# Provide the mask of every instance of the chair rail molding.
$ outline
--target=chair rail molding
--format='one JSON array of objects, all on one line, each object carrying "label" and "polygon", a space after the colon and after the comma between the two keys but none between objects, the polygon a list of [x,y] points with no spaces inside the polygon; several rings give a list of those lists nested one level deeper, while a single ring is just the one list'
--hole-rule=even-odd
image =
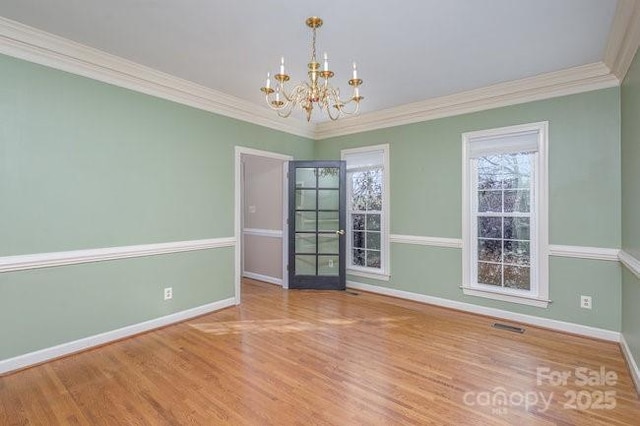
[{"label": "chair rail molding", "polygon": [[217,238],[185,241],[101,248],[33,254],[0,257],[0,273],[71,265],[94,262],[98,262],[175,253],[199,250],[204,250],[225,247],[231,247],[236,244],[236,240],[233,236],[223,238]]},{"label": "chair rail molding", "polygon": [[640,279],[640,259],[638,259],[629,253],[622,249],[619,254],[619,258],[621,263],[639,279]]},{"label": "chair rail molding", "polygon": [[441,247],[452,248],[462,248],[462,239],[456,238],[433,237],[427,236],[405,235],[395,234],[390,234],[390,243],[397,243],[417,245]]},{"label": "chair rail molding", "polygon": [[265,237],[282,238],[283,234],[282,230],[273,229],[251,228],[244,228],[241,232],[245,235]]},{"label": "chair rail molding", "polygon": [[558,257],[562,257],[597,260],[610,261],[619,261],[619,257],[620,249],[582,246],[554,245],[549,245],[549,255]]}]

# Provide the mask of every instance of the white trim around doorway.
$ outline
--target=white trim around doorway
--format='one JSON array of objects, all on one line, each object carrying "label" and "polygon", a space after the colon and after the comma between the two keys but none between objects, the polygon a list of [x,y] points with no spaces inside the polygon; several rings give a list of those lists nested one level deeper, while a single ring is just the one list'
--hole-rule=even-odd
[{"label": "white trim around doorway", "polygon": [[[236,304],[241,304],[241,280],[243,271],[242,264],[242,251],[243,247],[242,228],[242,166],[241,159],[243,154],[248,155],[283,160],[286,168],[287,162],[294,159],[289,155],[266,151],[240,146],[235,146],[234,169],[234,234],[236,241],[234,259],[234,268],[235,300]],[[282,233],[283,243],[283,287],[288,288],[288,274],[286,268],[288,255],[287,251],[288,247],[287,241],[288,231],[286,224],[286,215],[288,203],[287,178],[287,174],[284,172],[283,195],[283,206],[286,208],[283,211],[283,229]]]}]

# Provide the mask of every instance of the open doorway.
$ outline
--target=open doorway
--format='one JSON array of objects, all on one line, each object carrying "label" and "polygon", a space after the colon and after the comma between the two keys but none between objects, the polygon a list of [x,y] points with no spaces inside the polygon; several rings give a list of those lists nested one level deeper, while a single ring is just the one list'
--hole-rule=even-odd
[{"label": "open doorway", "polygon": [[243,276],[278,285],[288,288],[288,280],[286,268],[288,247],[286,218],[288,197],[287,186],[287,171],[288,161],[292,160],[291,156],[236,146],[235,157],[235,234],[236,240],[235,263],[235,290],[236,304],[241,302],[241,281]]}]

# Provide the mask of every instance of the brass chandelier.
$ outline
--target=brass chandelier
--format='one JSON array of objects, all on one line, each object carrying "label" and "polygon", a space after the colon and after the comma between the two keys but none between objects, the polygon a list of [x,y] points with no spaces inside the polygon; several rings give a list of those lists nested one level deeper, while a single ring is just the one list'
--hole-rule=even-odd
[{"label": "brass chandelier", "polygon": [[280,117],[289,117],[297,104],[305,110],[307,121],[310,121],[314,104],[324,111],[331,120],[335,120],[347,115],[356,115],[359,111],[360,102],[363,98],[359,92],[359,87],[363,81],[357,77],[356,63],[354,61],[352,77],[348,82],[353,88],[352,96],[344,100],[340,98],[340,91],[328,82],[335,74],[329,68],[327,53],[324,53],[324,63],[321,71],[320,64],[316,58],[316,31],[323,23],[322,19],[314,16],[306,19],[306,25],[312,29],[312,48],[311,59],[308,65],[308,72],[309,80],[298,84],[288,91],[286,85],[290,78],[285,72],[284,57],[281,58],[279,73],[274,75],[275,83],[275,89],[271,84],[271,74],[267,74],[266,85],[260,89],[264,94],[268,106],[276,111]]}]

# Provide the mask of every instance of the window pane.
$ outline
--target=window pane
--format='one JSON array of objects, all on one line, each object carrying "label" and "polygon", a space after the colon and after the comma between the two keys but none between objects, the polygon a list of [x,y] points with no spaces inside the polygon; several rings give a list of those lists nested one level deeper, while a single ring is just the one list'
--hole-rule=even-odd
[{"label": "window pane", "polygon": [[316,253],[316,234],[305,234],[295,233],[295,253]]},{"label": "window pane", "polygon": [[478,239],[478,259],[482,261],[498,262],[502,262],[502,240],[498,240]]},{"label": "window pane", "polygon": [[351,204],[351,210],[356,211],[365,211],[366,209],[366,203],[367,203],[365,195],[358,195],[354,194],[352,195]]},{"label": "window pane", "polygon": [[365,248],[365,232],[353,232],[353,238],[352,247],[355,248]]},{"label": "window pane", "polygon": [[354,249],[352,252],[352,261],[353,265],[358,266],[365,266],[365,250],[361,249]]},{"label": "window pane", "polygon": [[374,268],[378,268],[378,270],[381,266],[380,261],[380,251],[368,250],[366,252],[366,266],[369,267]]},{"label": "window pane", "polygon": [[504,242],[504,262],[513,264],[522,265],[530,265],[530,242],[506,240]]},{"label": "window pane", "polygon": [[504,179],[503,180],[503,187],[509,189],[528,189],[530,185],[531,167],[531,162],[532,154],[527,154],[520,153],[516,154],[508,154],[504,155],[503,170]]},{"label": "window pane", "polygon": [[530,267],[510,266],[504,266],[504,278],[505,282],[504,286],[506,287],[518,289],[530,290]]},{"label": "window pane", "polygon": [[496,190],[498,191],[492,190],[494,191],[478,191],[478,212],[502,212],[502,190]]},{"label": "window pane", "polygon": [[316,190],[295,190],[296,204],[296,209],[303,210],[316,210]]},{"label": "window pane", "polygon": [[367,243],[366,248],[369,249],[380,250],[380,233],[378,232],[368,232],[366,233]]},{"label": "window pane", "polygon": [[322,231],[337,231],[339,224],[339,215],[337,211],[335,212],[318,212],[318,229]]},{"label": "window pane", "polygon": [[338,235],[334,234],[318,234],[318,253],[331,254],[339,254],[339,239]]},{"label": "window pane", "polygon": [[373,193],[369,195],[367,206],[367,210],[380,211],[382,210],[382,196],[381,192],[379,193]]},{"label": "window pane", "polygon": [[504,217],[504,239],[530,240],[530,219],[528,218]]},{"label": "window pane", "polygon": [[316,275],[316,255],[295,255],[295,263],[296,275]]},{"label": "window pane", "polygon": [[318,256],[318,275],[333,276],[339,275],[339,260],[338,256]]},{"label": "window pane", "polygon": [[367,230],[371,230],[378,231],[381,229],[381,225],[380,214],[379,214],[372,213],[367,215],[366,226]]},{"label": "window pane", "polygon": [[483,238],[502,238],[502,218],[498,217],[478,217],[478,237]]},{"label": "window pane", "polygon": [[363,171],[353,172],[351,176],[353,209],[362,210],[366,209],[371,210],[382,210],[382,169],[373,169]]},{"label": "window pane", "polygon": [[352,229],[357,230],[364,230],[365,222],[365,215],[361,214],[353,214],[352,217]]},{"label": "window pane", "polygon": [[316,168],[296,168],[296,188],[316,188]]},{"label": "window pane", "polygon": [[338,210],[339,206],[339,190],[318,190],[318,209],[325,210]]},{"label": "window pane", "polygon": [[316,231],[316,212],[296,212],[295,219],[296,221],[295,226],[295,230],[300,231]]},{"label": "window pane", "polygon": [[478,174],[478,189],[500,189],[502,187],[500,177],[496,174]]},{"label": "window pane", "polygon": [[338,188],[339,184],[339,168],[318,168],[318,186],[322,188]]},{"label": "window pane", "polygon": [[502,160],[500,155],[494,155],[492,156],[486,156],[478,158],[477,162],[478,178],[479,187],[483,189],[502,188],[501,183],[500,176],[502,169]]},{"label": "window pane", "polygon": [[504,212],[530,212],[530,190],[509,190],[504,192]]},{"label": "window pane", "polygon": [[477,282],[483,284],[501,286],[501,265],[481,262],[478,262],[478,276]]}]

